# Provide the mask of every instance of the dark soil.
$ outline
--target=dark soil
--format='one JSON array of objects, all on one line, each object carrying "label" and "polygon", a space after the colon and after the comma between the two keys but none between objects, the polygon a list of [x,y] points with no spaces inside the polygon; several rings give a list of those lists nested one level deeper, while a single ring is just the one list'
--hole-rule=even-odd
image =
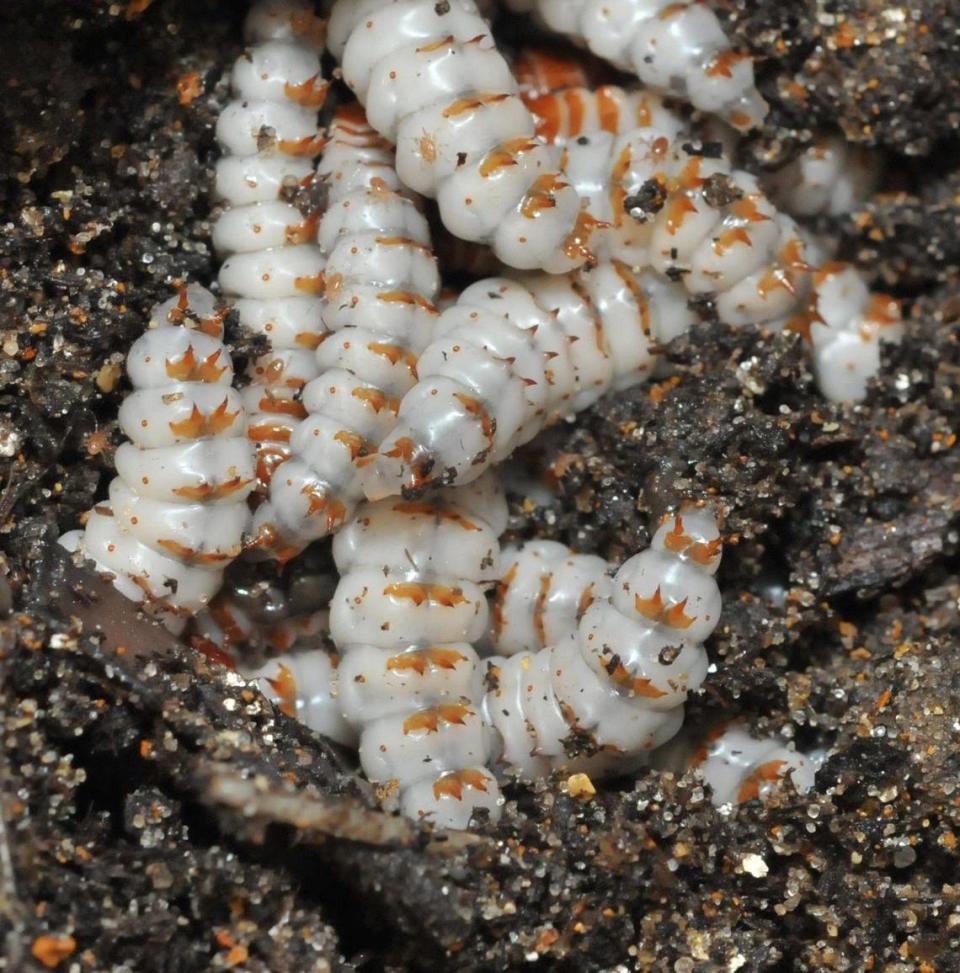
[{"label": "dark soil", "polygon": [[861,407],[828,405],[816,393],[799,338],[703,325],[669,347],[676,378],[608,400],[544,438],[535,460],[552,471],[555,500],[515,498],[513,531],[557,537],[618,560],[645,544],[656,516],[682,498],[713,497],[725,512],[724,617],[708,647],[716,669],[691,707],[691,720],[741,713],[755,726],[832,752],[809,795],[785,792],[721,815],[695,780],[650,771],[581,803],[556,784],[512,791],[503,822],[470,836],[435,838],[383,813],[330,745],[276,712],[247,686],[140,618],[126,601],[60,556],[54,542],[97,497],[111,475],[124,351],[175,280],[211,281],[209,172],[222,72],[238,51],[243,4],[180,0],[121,2],[8,2],[0,13],[0,62],[6,70],[2,116],[0,263],[0,708],[0,969],[121,970],[507,969],[528,964],[567,970],[764,971],[863,970],[936,973],[960,969],[960,387],[960,247],[956,230],[957,10],[948,3],[835,3],[729,2],[730,28],[751,45],[773,110],[764,145],[798,146],[814,123],[836,121],[849,136],[922,158],[897,166],[898,195],[878,196],[847,230],[846,251],[907,302],[908,334]]}]

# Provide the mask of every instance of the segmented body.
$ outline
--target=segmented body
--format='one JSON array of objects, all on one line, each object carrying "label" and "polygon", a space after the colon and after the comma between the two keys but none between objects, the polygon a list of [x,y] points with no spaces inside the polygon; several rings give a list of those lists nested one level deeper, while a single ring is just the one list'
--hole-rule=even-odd
[{"label": "segmented body", "polygon": [[529,0],[508,0],[509,8],[520,11],[533,9],[550,29],[584,43],[591,52],[623,70],[634,72],[645,85],[656,91],[677,96],[702,111],[720,115],[741,132],[757,126],[766,116],[767,105],[755,87],[752,59],[749,55],[732,49],[714,12],[701,0]]},{"label": "segmented body", "polygon": [[290,455],[289,439],[306,413],[299,397],[304,385],[319,372],[314,352],[326,331],[321,318],[324,257],[315,240],[319,212],[304,212],[292,201],[298,189],[312,177],[312,161],[323,146],[316,120],[328,87],[320,72],[321,23],[313,16],[310,6],[297,0],[263,0],[253,6],[245,25],[250,48],[237,60],[230,77],[234,98],[220,113],[216,133],[225,156],[217,163],[215,189],[227,206],[213,228],[213,243],[219,251],[228,255],[219,272],[220,287],[232,300],[246,329],[267,339],[268,351],[251,363],[244,400],[250,415],[248,433],[258,450],[259,489],[265,490],[276,466]]},{"label": "segmented body", "polygon": [[842,136],[819,134],[814,141],[786,166],[763,175],[760,181],[778,207],[798,218],[817,216],[821,214],[836,216],[852,212],[870,196],[879,180],[880,154],[849,143]]},{"label": "segmented body", "polygon": [[773,738],[756,739],[739,723],[717,725],[705,738],[685,733],[653,754],[653,765],[678,773],[693,769],[711,788],[711,801],[718,806],[762,798],[789,778],[799,793],[807,792],[813,785],[818,761]]},{"label": "segmented body", "polygon": [[480,281],[465,289],[456,305],[444,311],[437,324],[435,340],[423,351],[418,366],[419,381],[401,400],[398,423],[377,452],[362,460],[363,488],[370,499],[423,489],[431,485],[469,482],[536,434],[547,422],[587,407],[609,389],[621,389],[644,380],[652,371],[658,347],[688,327],[693,317],[682,288],[653,273],[633,274],[623,263],[607,262],[569,276],[531,275],[514,280],[495,278]]},{"label": "segmented body", "polygon": [[672,738],[683,722],[683,704],[688,692],[699,687],[707,671],[707,659],[702,644],[718,623],[722,600],[714,576],[721,557],[721,543],[714,516],[707,510],[693,508],[665,519],[654,535],[650,548],[632,557],[615,573],[609,595],[594,599],[574,629],[546,649],[490,659],[488,681],[493,687],[485,696],[484,709],[502,741],[502,761],[521,777],[542,777],[556,767],[588,769],[593,776],[625,772],[653,748]]},{"label": "segmented body", "polygon": [[364,105],[371,125],[397,147],[396,165],[401,181],[416,192],[437,200],[442,221],[453,234],[465,240],[489,244],[502,263],[520,269],[571,270],[588,260],[591,221],[581,212],[577,196],[558,171],[559,151],[536,137],[534,121],[522,101],[509,67],[496,48],[488,27],[471,0],[338,0],[331,13],[328,45],[342,65],[344,79]]},{"label": "segmented body", "polygon": [[499,576],[499,534],[506,525],[506,505],[497,481],[489,476],[469,486],[447,491],[422,501],[391,500],[364,505],[334,540],[334,555],[342,577],[331,604],[331,633],[343,656],[339,671],[341,704],[346,718],[360,730],[360,762],[369,779],[399,792],[400,808],[410,817],[426,817],[439,827],[465,827],[474,809],[485,808],[494,816],[499,815],[499,788],[487,768],[493,740],[481,710],[482,667],[473,645],[485,632],[488,613],[485,591]]},{"label": "segmented body", "polygon": [[224,568],[240,553],[249,518],[246,499],[254,483],[253,451],[246,437],[246,418],[240,395],[231,388],[233,365],[221,339],[224,311],[207,290],[194,284],[152,311],[150,329],[133,344],[126,362],[133,391],[121,405],[119,422],[129,440],[116,451],[117,476],[110,485],[109,500],[91,509],[84,529],[63,535],[59,543],[94,561],[100,571],[111,574],[118,591],[156,612],[171,630],[180,631],[188,618],[206,605],[220,587]]},{"label": "segmented body", "polygon": [[490,642],[497,653],[507,657],[522,651],[534,652],[558,643],[574,631],[583,615],[595,600],[610,597],[613,571],[607,560],[594,555],[575,554],[565,545],[552,541],[529,541],[518,549],[504,550],[502,557],[504,572],[497,586],[491,614]]},{"label": "segmented body", "polygon": [[865,398],[868,381],[879,373],[881,346],[884,342],[899,343],[904,333],[899,303],[891,296],[871,292],[857,270],[849,264],[835,262],[823,265],[813,276],[813,287],[803,311],[791,320],[788,327],[800,333],[811,345],[814,370],[820,390],[829,399],[836,401],[860,400]]},{"label": "segmented body", "polygon": [[370,127],[356,104],[338,110],[331,123],[328,142],[316,172],[328,188],[328,208],[319,225],[319,247],[326,259],[322,315],[327,330],[315,354],[320,374],[303,388],[302,403],[307,416],[290,437],[291,459],[278,467],[270,486],[270,499],[257,510],[255,523],[260,543],[285,559],[311,542],[341,527],[363,495],[354,463],[381,442],[395,425],[400,399],[415,383],[417,358],[430,339],[438,313],[433,303],[441,287],[427,223],[411,199],[400,193],[391,148]]}]

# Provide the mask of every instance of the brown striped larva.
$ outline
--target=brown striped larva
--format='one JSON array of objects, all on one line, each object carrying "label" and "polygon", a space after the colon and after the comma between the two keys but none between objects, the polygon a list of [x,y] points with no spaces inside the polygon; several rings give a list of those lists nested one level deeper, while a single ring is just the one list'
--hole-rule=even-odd
[{"label": "brown striped larva", "polygon": [[740,131],[757,127],[767,114],[767,105],[755,87],[751,56],[732,49],[715,14],[703,0],[528,0],[507,0],[509,8],[519,11],[534,10],[548,28],[584,43],[590,51],[621,69],[634,72],[645,85],[655,91],[678,96],[700,110],[719,115]]},{"label": "brown striped larva", "polygon": [[234,97],[217,119],[217,137],[224,154],[216,166],[215,189],[227,206],[213,228],[213,246],[227,256],[220,269],[219,284],[231,299],[245,328],[268,339],[269,351],[250,364],[251,383],[242,393],[250,416],[248,434],[257,445],[259,488],[264,491],[277,464],[289,456],[289,438],[306,413],[298,397],[304,385],[318,373],[314,352],[325,332],[321,317],[324,259],[315,239],[318,214],[305,215],[287,199],[297,186],[312,176],[312,159],[322,147],[316,118],[329,84],[321,77],[318,47],[318,24],[307,4],[296,0],[260,0],[249,12],[245,26],[250,47],[236,61],[230,78]]},{"label": "brown striped larva", "polygon": [[59,543],[95,562],[125,596],[155,611],[175,633],[218,591],[226,565],[239,554],[249,519],[246,499],[254,484],[254,460],[246,435],[246,418],[240,395],[231,388],[233,365],[222,341],[223,310],[206,289],[193,284],[152,311],[149,329],[134,343],[126,360],[133,391],[120,406],[120,426],[130,441],[120,446],[116,455],[117,476],[110,485],[109,500],[90,511],[84,529],[68,532]]},{"label": "brown striped larva", "polygon": [[679,514],[666,517],[653,536],[651,547],[629,559],[615,572],[609,595],[594,599],[575,627],[548,648],[489,659],[489,690],[483,702],[487,717],[498,733],[502,747],[501,761],[514,773],[526,778],[543,777],[556,768],[587,769],[594,775],[623,773],[639,762],[648,751],[672,738],[683,722],[683,704],[688,692],[699,687],[707,672],[707,657],[702,645],[719,621],[722,600],[714,576],[721,558],[721,542],[714,515],[707,509],[688,507]]},{"label": "brown striped larva", "polygon": [[339,670],[341,704],[347,720],[360,730],[360,760],[368,778],[388,788],[397,787],[403,813],[432,821],[437,827],[465,827],[475,809],[484,808],[496,818],[501,800],[494,776],[486,769],[494,739],[481,710],[482,666],[472,645],[486,630],[488,611],[485,591],[499,576],[499,535],[506,525],[506,504],[497,480],[490,475],[469,485],[414,502],[395,499],[360,506],[354,519],[334,538],[334,556],[342,578],[331,602],[331,633],[343,657]]},{"label": "brown striped larva", "polygon": [[365,107],[371,126],[397,146],[397,172],[405,185],[427,197],[436,198],[443,223],[456,237],[489,244],[500,261],[513,268],[564,272],[586,262],[592,221],[581,209],[575,192],[556,170],[560,152],[535,136],[533,119],[519,96],[515,81],[472,0],[393,0],[339,0],[332,9],[329,26],[329,48],[342,64],[344,79]]},{"label": "brown striped larva", "polygon": [[306,417],[293,432],[289,444],[291,458],[278,467],[270,485],[270,499],[257,510],[255,524],[260,545],[283,559],[344,524],[363,495],[354,463],[381,442],[395,425],[400,398],[415,384],[417,358],[432,336],[437,313],[433,303],[440,286],[427,223],[410,198],[400,193],[391,148],[367,124],[360,107],[353,103],[335,113],[317,173],[328,187],[328,209],[319,224],[319,250],[326,256],[322,315],[326,332],[315,354],[319,374],[303,388],[302,403]]}]

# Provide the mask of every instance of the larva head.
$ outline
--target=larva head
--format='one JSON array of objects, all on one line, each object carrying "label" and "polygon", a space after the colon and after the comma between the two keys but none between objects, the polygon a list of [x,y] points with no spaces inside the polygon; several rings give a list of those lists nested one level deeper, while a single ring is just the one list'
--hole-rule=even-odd
[{"label": "larva head", "polygon": [[319,48],[323,46],[324,36],[324,22],[314,14],[313,4],[305,0],[260,0],[251,7],[244,23],[244,36],[249,43],[259,43],[272,40],[299,41],[310,46]]},{"label": "larva head", "polygon": [[651,548],[658,551],[671,553],[711,574],[715,574],[720,564],[722,553],[722,540],[715,515],[709,508],[686,505],[678,512],[664,515],[651,541]]}]

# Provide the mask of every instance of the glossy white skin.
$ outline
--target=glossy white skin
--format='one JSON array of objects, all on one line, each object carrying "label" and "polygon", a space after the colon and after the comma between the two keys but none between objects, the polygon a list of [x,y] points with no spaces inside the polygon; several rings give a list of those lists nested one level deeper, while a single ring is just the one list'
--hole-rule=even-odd
[{"label": "glossy white skin", "polygon": [[[713,576],[721,560],[716,522],[709,510],[688,508],[677,518],[669,517],[659,526],[649,549],[626,561],[613,578],[611,596],[594,600],[574,629],[545,650],[491,658],[489,680],[495,684],[484,699],[484,712],[501,737],[501,761],[509,772],[530,780],[556,769],[586,769],[594,777],[621,774],[636,766],[650,750],[670,740],[683,723],[683,704],[689,692],[698,689],[707,672],[707,658],[701,644],[719,621],[720,595]],[[688,627],[677,616],[679,611],[701,612]],[[650,605],[651,584],[663,599]]]},{"label": "glossy white skin", "polygon": [[593,53],[625,71],[633,71],[644,84],[653,90],[679,97],[700,110],[722,116],[741,131],[755,127],[765,118],[768,106],[755,87],[752,61],[748,55],[733,52],[716,16],[705,3],[690,0],[552,0],[507,0],[508,6],[521,11],[533,8],[547,27],[586,45]]},{"label": "glossy white skin", "polygon": [[494,777],[485,768],[491,755],[492,736],[480,710],[482,666],[471,644],[485,632],[488,612],[485,591],[500,574],[498,534],[505,528],[507,513],[502,490],[492,474],[466,487],[451,489],[419,502],[391,500],[360,506],[353,520],[334,538],[334,555],[341,579],[331,603],[331,634],[343,656],[340,668],[341,703],[346,720],[360,731],[360,762],[369,779],[382,784],[397,781],[401,810],[413,817],[425,817],[438,827],[465,827],[473,808],[486,807],[495,818],[499,814],[500,796]]},{"label": "glossy white skin", "polygon": [[236,62],[230,75],[234,99],[223,109],[217,123],[217,137],[225,155],[217,164],[215,188],[226,207],[213,228],[213,244],[226,257],[219,272],[219,285],[237,309],[244,328],[267,339],[270,350],[249,366],[250,385],[244,391],[251,438],[258,446],[258,476],[263,490],[276,463],[289,455],[288,441],[303,415],[296,400],[303,386],[319,372],[312,352],[327,331],[321,319],[322,301],[317,295],[326,256],[312,240],[313,223],[284,197],[312,174],[311,154],[319,152],[317,107],[296,101],[305,88],[320,102],[324,92],[312,5],[296,0],[259,0],[249,12],[244,29],[250,46]]},{"label": "glossy white skin", "polygon": [[819,388],[825,397],[833,401],[860,401],[865,397],[868,383],[880,371],[880,347],[882,342],[899,343],[904,331],[897,302],[879,295],[873,296],[855,268],[848,265],[830,265],[816,275],[810,303],[811,320],[809,330],[813,353],[813,365]]},{"label": "glossy white skin", "polygon": [[774,738],[756,739],[741,724],[732,724],[717,737],[702,744],[691,734],[684,734],[657,751],[653,756],[653,766],[680,774],[691,768],[711,789],[711,800],[718,808],[758,797],[762,800],[789,777],[800,794],[806,793],[813,785],[819,761]]},{"label": "glossy white skin", "polygon": [[797,218],[816,216],[822,214],[837,216],[853,212],[872,195],[879,178],[881,160],[879,154],[848,143],[841,135],[821,135],[795,159],[782,168],[763,175],[761,181],[764,188],[779,208]]},{"label": "glossy white skin", "polygon": [[126,597],[146,604],[173,632],[180,632],[188,617],[201,610],[220,587],[223,569],[240,553],[249,522],[246,499],[253,485],[253,454],[246,437],[246,418],[242,403],[231,387],[233,366],[220,338],[223,318],[209,292],[193,284],[182,295],[158,306],[151,314],[151,328],[134,343],[128,355],[128,373],[134,390],[120,408],[120,426],[131,441],[118,448],[116,459],[118,477],[111,483],[109,500],[90,511],[84,530],[63,535],[61,545],[94,561]]},{"label": "glossy white skin", "polygon": [[589,406],[608,390],[625,388],[647,379],[656,361],[654,346],[664,343],[694,320],[681,287],[649,274],[635,274],[622,264],[606,263],[566,276],[524,275],[515,280],[493,277],[468,286],[454,306],[444,311],[437,324],[435,340],[423,351],[418,364],[419,381],[401,400],[398,424],[362,469],[362,488],[372,500],[437,483],[468,483],[535,435],[545,424]]},{"label": "glossy white skin", "polygon": [[504,264],[520,269],[542,269],[556,273],[572,270],[588,258],[584,248],[568,246],[578,220],[579,203],[574,191],[558,177],[559,151],[534,136],[534,120],[520,99],[509,66],[496,49],[487,24],[471,0],[451,0],[445,13],[434,0],[338,0],[331,12],[328,37],[329,49],[341,61],[344,79],[364,106],[372,126],[397,146],[397,171],[402,181],[412,190],[437,200],[442,221],[452,234],[472,242],[487,243]]},{"label": "glossy white skin", "polygon": [[328,144],[316,170],[328,187],[328,208],[319,224],[318,245],[324,255],[326,284],[321,316],[330,334],[316,352],[318,375],[303,387],[302,402],[307,414],[304,421],[291,429],[291,460],[280,464],[271,480],[269,500],[256,511],[255,528],[284,557],[333,531],[350,517],[363,494],[354,460],[383,440],[395,424],[399,399],[415,383],[415,361],[432,336],[437,314],[433,302],[439,290],[439,278],[427,223],[410,198],[399,194],[392,151],[352,107],[334,115]]},{"label": "glossy white skin", "polygon": [[[352,725],[345,720],[342,714],[338,688],[339,676],[335,658],[322,647],[291,653],[285,653],[271,658],[257,668],[241,668],[241,674],[256,685],[267,698],[283,707],[285,712],[292,705],[292,715],[316,732],[344,746],[351,747],[356,745],[357,735]],[[293,693],[292,701],[283,690],[287,688]]]},{"label": "glossy white skin", "polygon": [[497,654],[509,656],[525,650],[534,652],[557,643],[576,629],[582,615],[594,600],[607,598],[611,595],[612,567],[603,559],[594,555],[573,554],[566,545],[551,541],[529,541],[520,548],[503,551],[504,574],[498,585],[493,608],[490,642]]}]

